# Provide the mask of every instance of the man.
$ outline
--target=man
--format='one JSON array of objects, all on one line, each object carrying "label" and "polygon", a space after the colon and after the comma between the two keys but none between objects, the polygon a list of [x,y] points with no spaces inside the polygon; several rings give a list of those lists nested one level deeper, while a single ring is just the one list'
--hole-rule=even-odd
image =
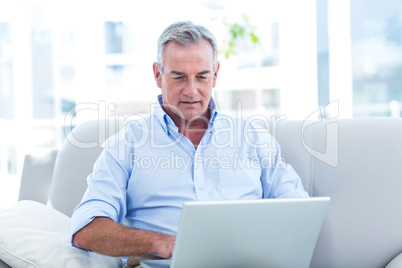
[{"label": "man", "polygon": [[157,63],[153,64],[154,78],[162,93],[158,98],[159,104],[149,117],[129,124],[126,129],[116,136],[117,146],[107,146],[95,164],[93,173],[88,177],[88,188],[81,204],[77,206],[72,217],[73,244],[77,247],[112,256],[156,254],[164,258],[171,257],[183,202],[193,200],[250,199],[265,198],[308,197],[297,174],[290,166],[281,162],[279,147],[274,139],[264,130],[243,120],[230,118],[217,112],[211,93],[216,84],[220,66],[217,57],[217,46],[214,36],[205,28],[189,22],[177,22],[168,27],[159,38],[158,43]]}]

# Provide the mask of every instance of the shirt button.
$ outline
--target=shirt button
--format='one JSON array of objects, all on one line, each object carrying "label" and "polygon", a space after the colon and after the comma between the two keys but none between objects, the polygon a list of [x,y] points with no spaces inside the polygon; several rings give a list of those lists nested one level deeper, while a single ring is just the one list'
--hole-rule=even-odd
[{"label": "shirt button", "polygon": [[198,189],[202,191],[204,188],[203,186],[199,186]]}]

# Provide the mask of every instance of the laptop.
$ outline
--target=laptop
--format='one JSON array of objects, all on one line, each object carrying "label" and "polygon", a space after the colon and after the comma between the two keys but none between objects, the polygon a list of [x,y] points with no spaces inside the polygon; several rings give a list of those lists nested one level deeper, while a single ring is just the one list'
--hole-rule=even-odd
[{"label": "laptop", "polygon": [[193,201],[184,203],[172,257],[171,259],[141,261],[141,267],[146,268],[169,267],[173,268],[224,267],[251,267],[255,268],[278,267],[309,267],[322,224],[330,201],[330,197],[316,197],[314,198],[281,199],[238,200],[230,201]]}]

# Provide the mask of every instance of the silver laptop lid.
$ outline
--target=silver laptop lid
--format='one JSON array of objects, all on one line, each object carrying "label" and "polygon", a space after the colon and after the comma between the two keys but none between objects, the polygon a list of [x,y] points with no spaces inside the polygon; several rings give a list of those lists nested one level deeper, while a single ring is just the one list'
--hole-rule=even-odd
[{"label": "silver laptop lid", "polygon": [[189,267],[279,267],[309,267],[319,233],[330,201],[329,197],[319,198],[283,199],[240,200],[232,201],[204,201],[188,202],[184,204],[171,264],[172,268]]}]

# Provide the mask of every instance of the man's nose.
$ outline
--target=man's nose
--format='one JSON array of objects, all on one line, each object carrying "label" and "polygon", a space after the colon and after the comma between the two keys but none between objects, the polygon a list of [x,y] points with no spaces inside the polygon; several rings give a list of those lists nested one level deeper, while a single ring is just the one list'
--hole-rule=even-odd
[{"label": "man's nose", "polygon": [[189,79],[186,84],[185,88],[184,89],[184,94],[188,96],[192,96],[196,95],[197,91],[197,87],[195,81],[193,79]]}]

